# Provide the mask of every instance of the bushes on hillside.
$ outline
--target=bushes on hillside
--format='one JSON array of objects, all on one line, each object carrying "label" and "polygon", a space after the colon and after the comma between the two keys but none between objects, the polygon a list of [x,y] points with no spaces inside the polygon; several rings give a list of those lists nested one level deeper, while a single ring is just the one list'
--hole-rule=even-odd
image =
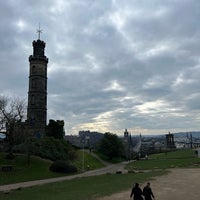
[{"label": "bushes on hillside", "polygon": [[49,169],[54,172],[65,173],[74,173],[78,171],[76,167],[67,163],[67,162],[62,160],[58,160],[54,162],[53,162]]},{"label": "bushes on hillside", "polygon": [[39,139],[33,138],[27,142],[20,145],[15,148],[15,151],[18,152],[23,153],[27,153],[27,149],[29,151],[31,155],[34,155],[39,156],[42,158],[44,158],[49,159],[53,161],[58,160],[72,160],[76,159],[76,153],[73,147],[67,141],[63,140],[56,139],[52,137],[44,137],[46,138]]}]

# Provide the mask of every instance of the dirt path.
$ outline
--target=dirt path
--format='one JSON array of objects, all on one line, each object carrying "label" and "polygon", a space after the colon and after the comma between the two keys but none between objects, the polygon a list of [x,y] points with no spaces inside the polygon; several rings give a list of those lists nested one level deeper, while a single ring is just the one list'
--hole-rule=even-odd
[{"label": "dirt path", "polygon": [[[199,199],[200,195],[200,169],[198,168],[195,168],[191,169],[172,169],[170,173],[166,175],[158,177],[154,180],[151,181],[151,186],[154,193],[155,197],[156,200],[195,200]],[[131,187],[130,185],[130,190],[119,193],[109,196],[102,198],[97,199],[99,200],[121,200],[130,199],[130,193]],[[140,186],[143,188],[144,185]]]}]

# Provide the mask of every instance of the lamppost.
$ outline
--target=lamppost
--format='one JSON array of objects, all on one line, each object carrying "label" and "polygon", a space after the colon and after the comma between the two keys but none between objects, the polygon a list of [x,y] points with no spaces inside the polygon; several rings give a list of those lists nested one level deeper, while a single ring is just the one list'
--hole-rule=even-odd
[{"label": "lamppost", "polygon": [[82,152],[82,170],[84,173],[85,169],[85,142],[86,140],[89,144],[89,141],[90,137],[88,136],[84,136],[82,140],[83,145]]},{"label": "lamppost", "polygon": [[82,172],[84,172],[84,166],[85,162],[84,153],[84,148],[85,138],[83,138],[82,143],[83,143],[82,156]]}]

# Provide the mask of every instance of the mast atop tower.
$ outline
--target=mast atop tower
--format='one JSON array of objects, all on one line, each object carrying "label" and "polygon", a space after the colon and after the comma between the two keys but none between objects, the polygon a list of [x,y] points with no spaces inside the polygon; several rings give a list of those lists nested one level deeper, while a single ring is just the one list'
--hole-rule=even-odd
[{"label": "mast atop tower", "polygon": [[42,30],[40,28],[40,22],[39,25],[39,29],[37,30],[38,36],[38,40],[40,40],[40,36],[42,32]]}]

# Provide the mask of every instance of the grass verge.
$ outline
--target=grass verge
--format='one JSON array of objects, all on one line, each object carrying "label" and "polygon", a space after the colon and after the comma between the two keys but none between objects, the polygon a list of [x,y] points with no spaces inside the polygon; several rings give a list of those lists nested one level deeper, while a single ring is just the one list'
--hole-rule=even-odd
[{"label": "grass verge", "polygon": [[193,150],[188,149],[186,150],[179,150],[172,152],[156,154],[150,156],[148,160],[139,160],[128,164],[126,168],[131,171],[138,170],[145,170],[162,169],[190,167],[200,167],[200,160],[195,153],[195,151]]},{"label": "grass verge", "polygon": [[150,180],[154,177],[166,173],[166,171],[152,171],[154,172],[142,173],[118,174],[110,174],[98,176],[82,178],[73,179],[73,180],[54,183],[41,186],[37,186],[29,188],[26,188],[9,192],[10,193],[0,193],[0,199],[9,200],[19,200],[26,199],[33,200],[37,199],[46,200],[46,199],[51,200],[81,200],[85,199],[86,200],[90,200],[94,199],[98,197],[109,195],[114,193],[126,190],[132,187],[133,183],[137,181],[141,183],[145,181]]},{"label": "grass verge", "polygon": [[[98,160],[98,159],[94,157],[87,151],[78,150],[77,153],[77,158],[72,164],[76,166],[80,172],[81,171],[83,170],[81,169],[88,170],[92,170],[97,169],[105,166]],[[84,163],[83,161],[84,159]]]}]

